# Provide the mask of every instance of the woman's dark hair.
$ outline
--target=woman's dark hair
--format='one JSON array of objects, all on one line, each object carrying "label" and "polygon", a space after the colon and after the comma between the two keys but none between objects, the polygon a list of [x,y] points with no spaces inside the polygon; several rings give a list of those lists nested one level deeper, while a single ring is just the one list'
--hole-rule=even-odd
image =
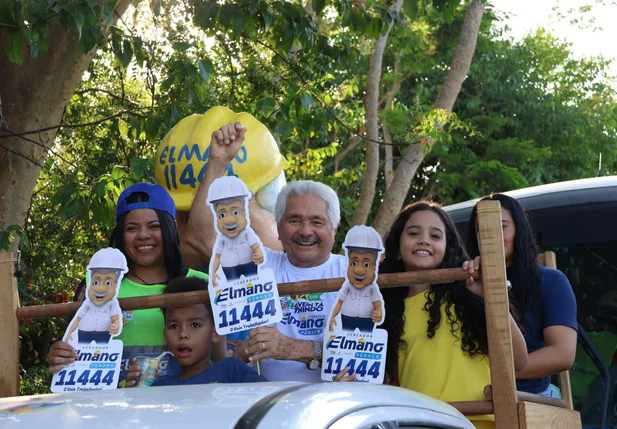
[{"label": "woman's dark hair", "polygon": [[[179,237],[176,224],[174,220],[170,214],[159,210],[155,210],[160,223],[164,254],[164,262],[167,274],[167,282],[179,277],[186,275],[188,271],[184,264],[180,250]],[[116,225],[112,233],[110,241],[110,245],[120,250],[126,257],[130,269],[131,262],[125,248],[124,235],[124,226],[127,213],[124,213],[118,217]],[[127,199],[128,204],[148,201],[148,195],[145,193],[137,192],[130,195]]]},{"label": "woman's dark hair", "polygon": [[[507,269],[507,276],[512,285],[509,296],[516,313],[515,318],[520,327],[524,330],[526,314],[535,302],[538,306],[542,301],[540,279],[537,259],[538,255],[538,250],[530,224],[522,206],[516,199],[503,194],[496,193],[483,198],[481,201],[488,200],[499,201],[502,208],[507,210],[511,215],[514,222],[515,233],[511,265]],[[478,239],[476,230],[477,214],[477,204],[472,211],[469,224],[467,243],[467,247],[473,256],[479,255]]]},{"label": "woman's dark hair", "polygon": [[[445,301],[445,311],[451,333],[461,341],[461,349],[470,356],[488,354],[488,344],[485,319],[484,301],[467,289],[464,280],[450,283],[434,285],[426,292],[427,300],[423,310],[429,313],[427,328],[427,337],[432,339],[441,322],[441,306]],[[385,239],[385,253],[379,268],[380,273],[406,272],[400,253],[400,241],[407,222],[416,211],[431,211],[438,215],[445,227],[446,248],[443,260],[439,268],[449,268],[460,267],[468,258],[462,241],[452,221],[439,204],[428,201],[419,201],[404,208],[396,218]],[[382,289],[386,314],[383,327],[388,333],[388,348],[386,362],[386,372],[391,376],[397,371],[398,353],[399,349],[403,350],[408,346],[403,339],[405,319],[404,313],[408,287]]]}]

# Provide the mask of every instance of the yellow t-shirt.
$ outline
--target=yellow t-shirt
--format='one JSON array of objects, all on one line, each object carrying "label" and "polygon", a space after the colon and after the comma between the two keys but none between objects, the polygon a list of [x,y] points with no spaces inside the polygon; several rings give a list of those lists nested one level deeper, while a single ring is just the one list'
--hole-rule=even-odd
[{"label": "yellow t-shirt", "polygon": [[[399,350],[399,374],[400,386],[425,394],[445,402],[484,400],[483,388],[491,382],[488,356],[478,356],[470,357],[461,350],[461,341],[452,335],[445,311],[445,302],[441,308],[442,318],[433,338],[427,338],[427,324],[430,314],[423,309],[427,299],[424,292],[405,299],[405,319],[403,340],[408,344],[404,350]],[[494,429],[494,415],[468,417],[477,429]],[[449,310],[454,314],[454,305]]]}]

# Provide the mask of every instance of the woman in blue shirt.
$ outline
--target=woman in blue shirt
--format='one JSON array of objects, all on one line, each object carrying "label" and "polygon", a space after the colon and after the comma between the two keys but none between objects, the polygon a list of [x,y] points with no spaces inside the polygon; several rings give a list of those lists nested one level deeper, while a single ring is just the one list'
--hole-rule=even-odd
[{"label": "woman in blue shirt", "polygon": [[[512,285],[509,296],[518,313],[519,325],[522,327],[528,350],[528,362],[524,369],[516,372],[517,390],[538,394],[549,397],[561,397],[559,389],[550,383],[550,377],[562,371],[570,369],[574,363],[577,341],[577,313],[575,297],[570,284],[565,275],[557,270],[541,266],[537,263],[538,251],[530,224],[520,203],[511,197],[501,194],[493,194],[482,199],[500,201],[502,212],[502,223],[507,276]],[[472,211],[468,236],[468,247],[470,255],[479,255],[477,236],[477,205]]]}]

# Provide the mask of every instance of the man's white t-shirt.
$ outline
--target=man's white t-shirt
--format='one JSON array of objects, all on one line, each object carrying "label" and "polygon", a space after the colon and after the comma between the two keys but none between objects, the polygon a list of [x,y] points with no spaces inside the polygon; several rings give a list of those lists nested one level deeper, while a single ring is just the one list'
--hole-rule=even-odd
[{"label": "man's white t-shirt", "polygon": [[84,302],[75,315],[81,318],[78,327],[79,330],[91,332],[93,331],[100,332],[108,331],[111,323],[111,317],[118,315],[117,308],[113,299],[99,306],[90,301]]},{"label": "man's white t-shirt", "polygon": [[[310,341],[315,340],[322,341],[327,318],[337,300],[337,293],[331,292],[285,296],[281,296],[281,305],[283,313],[283,319],[275,325],[281,333],[294,339]],[[329,259],[318,267],[299,268],[292,265],[285,253],[273,251],[265,247],[266,263],[260,267],[272,269],[277,283],[284,283],[307,280],[313,280],[344,277],[347,267],[347,261],[344,256],[331,254]],[[261,374],[271,381],[286,381],[321,382],[321,369],[311,370],[301,361],[266,359],[261,362]]]},{"label": "man's white t-shirt", "polygon": [[246,264],[253,261],[253,251],[252,246],[258,242],[255,234],[250,228],[246,228],[236,236],[231,238],[222,234],[219,235],[215,244],[214,253],[221,255],[220,262],[222,267],[234,267]]},{"label": "man's white t-shirt", "polygon": [[380,301],[380,297],[378,291],[376,290],[377,286],[373,283],[358,289],[348,281],[346,281],[343,286],[339,299],[343,300],[343,304],[341,308],[341,314],[349,317],[366,318],[371,318],[374,310],[374,302]]}]

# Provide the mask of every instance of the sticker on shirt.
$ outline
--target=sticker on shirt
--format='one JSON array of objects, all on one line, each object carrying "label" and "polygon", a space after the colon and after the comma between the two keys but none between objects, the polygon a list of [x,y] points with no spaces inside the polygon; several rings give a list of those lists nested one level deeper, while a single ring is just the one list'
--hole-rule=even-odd
[{"label": "sticker on shirt", "polygon": [[222,335],[242,331],[279,322],[282,317],[281,305],[273,270],[260,268],[265,262],[265,254],[262,243],[251,228],[248,206],[251,194],[247,187],[238,177],[226,176],[215,180],[210,187],[207,200],[213,213],[217,235],[210,264],[210,273],[209,292],[217,334]]},{"label": "sticker on shirt", "polygon": [[128,270],[126,259],[119,249],[107,248],[98,251],[94,254],[88,266],[86,298],[69,324],[62,341],[69,343],[77,351],[78,359],[73,363],[66,366],[52,377],[51,391],[55,393],[64,392],[106,390],[116,388],[121,368],[123,345],[122,341],[112,338],[120,335],[123,325],[121,318],[122,312],[117,299],[119,288],[123,277]]},{"label": "sticker on shirt", "polygon": [[385,308],[383,298],[376,282],[380,257],[383,252],[383,244],[380,236],[373,228],[362,225],[351,228],[347,234],[344,245],[348,264],[344,283],[339,292],[337,301],[327,320],[327,328],[324,334],[324,347],[321,378],[325,381],[330,381],[345,368],[349,368],[348,375],[356,374],[356,382],[383,384],[385,370],[387,331],[375,327],[383,323],[385,316]]}]

